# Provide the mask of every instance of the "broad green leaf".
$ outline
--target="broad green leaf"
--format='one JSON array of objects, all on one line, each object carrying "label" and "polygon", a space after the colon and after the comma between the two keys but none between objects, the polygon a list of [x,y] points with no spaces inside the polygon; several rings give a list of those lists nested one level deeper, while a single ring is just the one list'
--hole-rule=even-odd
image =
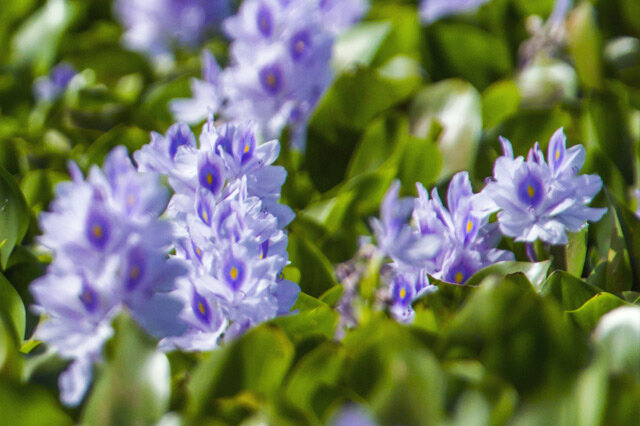
[{"label": "broad green leaf", "polygon": [[16,382],[0,379],[0,409],[2,413],[2,423],[9,425],[23,425],[27,426],[46,425],[71,425],[75,423],[63,409],[51,394],[45,389],[32,384],[23,384]]},{"label": "broad green leaf", "polygon": [[0,167],[0,241],[7,240],[0,248],[0,265],[5,268],[10,255],[16,245],[21,242],[27,230],[29,222],[29,214],[27,205],[23,195],[13,177],[5,170]]},{"label": "broad green leaf", "polygon": [[321,336],[325,339],[332,339],[339,319],[339,314],[324,303],[316,308],[305,310],[295,314],[276,318],[272,322],[283,330],[291,341],[296,344],[308,338]]},{"label": "broad green leaf", "polygon": [[565,310],[574,310],[579,308],[591,298],[600,292],[600,289],[585,282],[566,272],[557,270],[545,281],[540,290],[540,294],[549,294],[558,300]]},{"label": "broad green leaf", "polygon": [[309,124],[307,143],[307,149],[304,166],[308,171],[312,181],[318,190],[325,191],[340,183],[343,179],[355,146],[369,122],[385,111],[409,98],[421,84],[422,76],[418,64],[407,56],[395,56],[378,68],[360,68],[339,76],[320,102]]},{"label": "broad green leaf", "polygon": [[[346,358],[344,350],[337,344],[332,342],[327,342],[316,348],[301,359],[292,371],[283,390],[285,397],[293,404],[299,407],[306,412],[314,415],[316,421],[322,421],[323,413],[315,410],[314,400],[324,387],[338,385]],[[335,397],[339,397],[338,392],[334,392]]]},{"label": "broad green leaf", "polygon": [[349,29],[340,35],[333,48],[332,63],[334,68],[339,72],[343,71],[355,66],[370,66],[380,47],[384,40],[388,37],[392,27],[391,23],[387,21],[381,22],[364,22]]},{"label": "broad green leaf", "polygon": [[598,28],[596,18],[596,14],[593,6],[588,2],[579,4],[569,16],[567,23],[569,46],[579,77],[582,83],[589,88],[596,89],[601,88],[603,83],[602,48],[602,37]]},{"label": "broad green leaf", "polygon": [[602,316],[608,312],[618,307],[627,305],[627,302],[610,293],[603,292],[595,295],[585,303],[578,309],[567,312],[567,315],[571,318],[583,329],[587,331],[593,330]]},{"label": "broad green leaf", "polygon": [[290,233],[288,250],[292,264],[300,270],[301,274],[301,278],[299,284],[302,291],[314,297],[318,297],[323,293],[338,284],[334,275],[332,265],[326,257],[314,243],[306,239],[297,231]]},{"label": "broad green leaf", "polygon": [[238,340],[214,351],[197,366],[188,387],[189,398],[187,402],[187,411],[191,419],[195,420],[217,408],[215,401],[221,398],[230,398],[242,393],[250,392],[258,398],[273,396],[279,389],[293,359],[294,353],[294,348],[284,332],[273,326],[264,325],[248,332]]},{"label": "broad green leaf", "polygon": [[152,424],[158,421],[169,407],[170,389],[170,368],[166,355],[157,351],[155,342],[143,332],[133,320],[125,316],[117,318],[113,357],[98,376],[82,414],[82,423],[94,425],[137,424]]},{"label": "broad green leaf", "polygon": [[499,124],[505,119],[517,111],[520,103],[520,93],[517,85],[511,80],[502,80],[492,84],[482,92],[482,124],[485,129],[494,127]]},{"label": "broad green leaf", "polygon": [[25,309],[23,301],[17,292],[8,280],[4,276],[0,274],[0,313],[5,319],[10,321],[15,331],[18,341],[18,345],[22,345],[22,342],[25,336]]},{"label": "broad green leaf", "polygon": [[477,148],[482,132],[482,123],[481,100],[480,95],[475,88],[465,81],[453,79],[438,82],[423,89],[417,94],[411,106],[409,114],[412,132],[416,137],[425,138],[431,132],[433,120],[442,126],[442,131],[438,137],[437,144],[442,154],[442,165],[441,176],[449,175],[461,170],[473,170],[475,166],[475,160]]},{"label": "broad green leaf", "polygon": [[451,77],[464,79],[480,90],[483,90],[493,82],[509,74],[512,67],[512,60],[506,40],[488,32],[484,29],[474,25],[459,23],[439,22],[425,29],[425,42],[423,52],[425,67],[434,82]]},{"label": "broad green leaf", "polygon": [[13,63],[20,63],[29,62],[42,72],[55,60],[58,44],[63,33],[69,26],[77,14],[77,5],[67,0],[48,0],[45,5],[24,22],[18,31],[14,34],[11,45],[11,55]]},{"label": "broad green leaf", "polygon": [[636,306],[625,306],[613,310],[602,316],[598,324],[594,333],[594,339],[597,344],[600,351],[605,354],[611,371],[630,374],[640,381],[640,307]]},{"label": "broad green leaf", "polygon": [[471,276],[465,283],[465,285],[479,285],[486,277],[490,276],[503,277],[510,274],[523,273],[535,288],[540,288],[545,280],[550,267],[550,261],[536,262],[538,263],[505,261],[494,264],[482,269]]},{"label": "broad green leaf", "polygon": [[571,274],[578,277],[582,276],[587,252],[587,243],[588,229],[586,226],[583,230],[576,233],[572,233],[568,235],[568,242],[565,248],[565,257],[566,271]]}]

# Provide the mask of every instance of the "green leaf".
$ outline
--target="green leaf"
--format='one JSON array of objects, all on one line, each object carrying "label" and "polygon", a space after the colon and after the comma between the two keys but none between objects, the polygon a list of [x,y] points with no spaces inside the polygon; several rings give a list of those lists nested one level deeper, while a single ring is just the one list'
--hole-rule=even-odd
[{"label": "green leaf", "polygon": [[96,425],[130,424],[134,420],[142,424],[155,424],[169,408],[170,388],[170,369],[168,361],[164,354],[156,350],[156,342],[144,333],[133,320],[123,315],[116,319],[116,332],[113,343],[114,347],[113,357],[98,377],[82,414],[82,423]]},{"label": "green leaf", "polygon": [[332,63],[333,67],[339,72],[343,71],[355,66],[370,66],[384,40],[388,37],[392,27],[390,22],[364,22],[351,28],[343,33],[338,39],[333,48]]},{"label": "green leaf", "polygon": [[10,255],[16,245],[21,242],[27,230],[29,222],[29,213],[26,201],[15,180],[6,170],[0,168],[0,241],[7,240],[0,248],[0,265],[5,268]]},{"label": "green leaf", "polygon": [[631,374],[640,382],[640,307],[636,306],[627,306],[612,310],[601,318],[594,333],[594,339],[598,346],[601,353],[605,354],[611,371],[622,374]]},{"label": "green leaf", "polygon": [[299,283],[302,291],[314,297],[319,297],[326,291],[338,284],[334,276],[333,267],[326,257],[314,243],[306,239],[294,228],[289,237],[289,245],[288,250],[292,264],[300,270],[301,274],[301,279]]},{"label": "green leaf", "polygon": [[602,87],[603,82],[602,47],[602,37],[598,28],[596,18],[596,14],[593,6],[589,2],[583,3],[576,7],[569,17],[567,24],[567,28],[569,44],[569,50],[573,58],[579,78],[583,84],[589,88],[597,89]]},{"label": "green leaf", "polygon": [[55,61],[58,44],[63,33],[69,26],[77,14],[77,6],[69,0],[48,0],[45,5],[24,22],[14,35],[11,44],[11,58],[14,63],[21,63],[28,62],[35,65],[37,69],[42,72]]},{"label": "green leaf", "polygon": [[519,89],[515,82],[511,80],[502,80],[494,83],[483,91],[482,96],[482,118],[483,128],[487,129],[496,126],[518,110],[520,103],[520,94]]},{"label": "green leaf", "polygon": [[449,79],[428,86],[420,91],[416,96],[411,106],[409,114],[412,132],[417,137],[424,138],[428,136],[432,129],[433,121],[437,122],[443,129],[438,138],[437,143],[442,155],[442,168],[441,175],[446,176],[461,170],[474,170],[476,153],[482,130],[481,100],[480,95],[474,87],[467,82],[455,79]]},{"label": "green leaf", "polygon": [[598,322],[603,315],[612,310],[621,306],[628,305],[625,301],[610,293],[599,293],[591,298],[578,309],[567,312],[567,315],[571,318],[583,329],[590,332],[595,328]]},{"label": "green leaf", "polygon": [[494,264],[482,269],[471,276],[465,283],[465,285],[479,285],[486,277],[490,276],[503,277],[510,274],[523,273],[535,288],[540,288],[545,280],[550,267],[550,262],[549,260],[536,263],[507,261]]},{"label": "green leaf", "polygon": [[217,408],[215,401],[221,398],[231,398],[242,392],[251,392],[259,398],[273,396],[280,387],[293,359],[294,349],[284,332],[272,326],[265,325],[255,328],[247,333],[238,340],[213,352],[198,365],[188,386],[189,398],[187,404],[187,411],[191,419],[195,420]]},{"label": "green leaf", "polygon": [[72,420],[47,390],[38,386],[31,384],[22,384],[1,379],[0,382],[0,407],[2,410],[2,422],[6,424],[32,426],[49,424],[50,425],[71,425],[75,423]]},{"label": "green leaf", "polygon": [[566,272],[557,270],[553,272],[549,278],[545,281],[540,290],[540,294],[550,294],[559,301],[565,310],[574,310],[579,308],[591,298],[600,292],[598,288],[587,283]]},{"label": "green leaf", "polygon": [[568,236],[568,242],[565,248],[565,255],[566,271],[571,274],[577,277],[581,277],[584,268],[587,250],[587,245],[588,227],[585,227],[583,230],[576,233],[570,233]]},{"label": "green leaf", "polygon": [[295,345],[308,338],[321,336],[325,339],[332,339],[339,319],[339,314],[324,303],[315,308],[291,315],[276,318],[271,322],[280,327]]},{"label": "green leaf", "polygon": [[[336,386],[341,378],[343,366],[346,359],[345,353],[337,343],[327,342],[314,349],[300,360],[292,371],[283,392],[288,401],[308,413],[313,413],[316,421],[321,423],[324,413],[316,411],[314,401],[323,388],[329,386]],[[337,397],[339,393],[335,392],[333,396]]]},{"label": "green leaf", "polygon": [[22,342],[25,336],[25,308],[22,299],[14,288],[4,276],[0,274],[0,313],[13,327],[18,341],[18,345],[22,345]]}]

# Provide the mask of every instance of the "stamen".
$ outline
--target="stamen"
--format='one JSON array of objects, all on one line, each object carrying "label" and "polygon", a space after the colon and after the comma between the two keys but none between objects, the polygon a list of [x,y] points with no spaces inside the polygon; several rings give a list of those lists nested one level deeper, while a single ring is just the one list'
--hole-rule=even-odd
[{"label": "stamen", "polygon": [[535,195],[535,189],[529,184],[527,188],[527,192],[529,196],[532,200]]}]

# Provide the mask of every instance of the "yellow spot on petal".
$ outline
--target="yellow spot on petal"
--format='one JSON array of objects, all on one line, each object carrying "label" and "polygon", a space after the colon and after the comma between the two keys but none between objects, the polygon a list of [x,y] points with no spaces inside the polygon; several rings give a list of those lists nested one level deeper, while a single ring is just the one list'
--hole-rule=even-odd
[{"label": "yellow spot on petal", "polygon": [[92,227],[92,231],[93,235],[97,238],[101,238],[103,235],[103,230],[101,226],[97,224]]},{"label": "yellow spot on petal", "polygon": [[403,299],[406,297],[406,290],[404,287],[400,289],[400,298]]},{"label": "yellow spot on petal", "polygon": [[238,271],[236,267],[232,267],[230,271],[230,277],[234,280],[236,279],[238,275]]},{"label": "yellow spot on petal", "polygon": [[249,144],[246,144],[244,148],[244,153],[245,153],[249,152],[250,146],[249,148]]},{"label": "yellow spot on petal", "polygon": [[86,304],[91,304],[92,302],[92,298],[91,293],[87,290],[86,289],[83,293],[82,297]]},{"label": "yellow spot on petal", "polygon": [[298,41],[297,41],[295,45],[295,49],[297,53],[303,53],[306,46],[304,42],[305,41],[300,40]]},{"label": "yellow spot on petal", "polygon": [[208,214],[206,210],[204,210],[202,214],[204,222],[208,224],[209,223],[209,219]]},{"label": "yellow spot on petal", "polygon": [[463,281],[464,277],[463,273],[459,271],[459,272],[456,273],[454,277],[456,283],[460,284]]},{"label": "yellow spot on petal", "polygon": [[130,278],[134,280],[138,279],[138,278],[140,274],[140,270],[138,266],[133,266],[130,270],[130,275],[129,273]]},{"label": "yellow spot on petal", "polygon": [[560,150],[558,150],[560,149],[556,150],[555,157],[556,162],[559,159],[560,155]]},{"label": "yellow spot on petal", "polygon": [[273,73],[269,73],[267,77],[267,84],[271,87],[275,87],[276,83],[276,79]]},{"label": "yellow spot on petal", "polygon": [[205,315],[206,313],[206,309],[204,305],[200,300],[198,303],[198,309],[201,314]]},{"label": "yellow spot on petal", "polygon": [[129,195],[127,198],[127,202],[129,206],[133,206],[134,202],[135,204],[135,199],[134,195]]},{"label": "yellow spot on petal", "polygon": [[209,185],[211,185],[213,182],[213,177],[211,173],[207,173],[206,180]]},{"label": "yellow spot on petal", "polygon": [[527,192],[530,198],[533,198],[535,195],[535,189],[531,186],[533,185],[528,185],[527,190]]},{"label": "yellow spot on petal", "polygon": [[473,224],[471,220],[468,220],[467,224],[466,229],[467,234],[471,232],[473,228]]},{"label": "yellow spot on petal", "polygon": [[198,256],[199,256],[203,255],[201,253],[201,251],[198,246],[197,248],[196,246],[195,250]]}]

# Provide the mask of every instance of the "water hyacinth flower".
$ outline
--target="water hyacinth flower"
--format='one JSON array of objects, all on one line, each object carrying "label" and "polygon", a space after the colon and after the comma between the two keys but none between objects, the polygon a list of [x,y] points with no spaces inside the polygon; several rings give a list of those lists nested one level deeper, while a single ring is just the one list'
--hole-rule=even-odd
[{"label": "water hyacinth flower", "polygon": [[186,327],[177,319],[181,309],[181,303],[171,295],[177,277],[185,273],[187,269],[177,260],[167,260],[166,254],[170,244],[171,227],[167,222],[158,220],[167,202],[168,194],[155,175],[138,173],[131,162],[124,147],[117,147],[108,156],[102,169],[93,166],[86,180],[74,163],[70,167],[72,181],[59,184],[50,212],[42,213],[40,223],[43,233],[38,242],[53,253],[54,260],[43,277],[36,279],[31,286],[35,302],[34,310],[47,316],[47,320],[40,324],[35,333],[36,338],[45,342],[63,358],[71,360],[69,367],[59,378],[62,402],[74,406],[80,402],[90,383],[92,365],[101,359],[102,346],[112,334],[111,320],[125,308],[149,332],[159,338],[183,333]]},{"label": "water hyacinth flower", "polygon": [[70,65],[66,63],[60,63],[51,69],[49,76],[43,76],[38,78],[34,83],[33,89],[34,95],[37,100],[44,100],[52,102],[59,98],[64,92],[71,81],[77,74],[76,70]]},{"label": "water hyacinth flower", "polygon": [[495,204],[495,210],[499,210],[498,221],[501,232],[507,236],[513,237],[516,241],[533,242],[538,239],[550,244],[566,244],[568,240],[566,232],[576,232],[585,227],[588,221],[598,221],[605,213],[607,209],[586,207],[587,205],[600,190],[603,182],[598,175],[577,175],[584,163],[586,154],[582,144],[566,149],[566,137],[561,127],[550,139],[546,161],[537,143],[530,151],[526,160],[521,156],[514,158],[513,150],[509,141],[501,137],[504,155],[498,158],[494,164],[493,177],[482,192]]},{"label": "water hyacinth flower", "polygon": [[134,154],[140,170],[150,170],[167,175],[174,193],[167,208],[167,215],[173,219],[174,229],[172,243],[176,253],[175,257],[189,266],[189,274],[179,280],[173,294],[184,302],[181,317],[188,328],[182,335],[165,339],[160,343],[164,349],[207,350],[215,348],[222,339],[232,339],[255,325],[290,311],[300,290],[296,284],[282,278],[281,274],[288,261],[287,247],[288,239],[283,229],[294,218],[291,209],[279,203],[281,188],[287,173],[282,167],[272,165],[279,153],[279,144],[276,140],[260,144],[253,125],[226,124],[217,127],[207,121],[197,143],[188,126],[181,124],[172,125],[165,136],[153,134],[151,143]]},{"label": "water hyacinth flower", "polygon": [[422,185],[417,183],[418,196],[413,212],[414,222],[422,235],[438,237],[441,241],[440,250],[434,258],[426,266],[428,273],[443,281],[460,284],[465,282],[471,275],[486,266],[501,261],[514,259],[513,253],[495,248],[502,237],[496,225],[488,223],[493,204],[482,194],[474,194],[467,172],[458,172],[452,179],[449,185],[447,196],[448,209],[443,206],[436,189],[432,190],[431,199]]},{"label": "water hyacinth flower", "polygon": [[472,11],[489,2],[489,0],[422,0],[420,7],[420,17],[423,22],[430,24],[444,17],[448,16]]},{"label": "water hyacinth flower", "polygon": [[230,50],[231,56],[230,66],[221,71],[210,54],[204,53],[203,79],[192,81],[192,99],[181,99],[171,102],[171,109],[178,119],[194,124],[215,113],[230,121],[254,121],[266,138],[277,138],[286,126],[291,130],[291,144],[298,149],[304,149],[307,121],[332,78],[330,63],[332,47],[337,35],[360,18],[367,8],[361,0],[340,1],[316,0],[300,2],[285,2],[277,0],[247,0],[242,3],[237,14],[224,21],[223,28],[232,41]]},{"label": "water hyacinth flower", "polygon": [[172,48],[176,46],[196,47],[200,43],[218,27],[222,20],[228,16],[230,12],[229,0],[160,0],[152,2],[144,0],[118,0],[115,4],[115,14],[125,27],[123,42],[128,48],[145,53],[152,57],[156,57],[169,54]]}]

